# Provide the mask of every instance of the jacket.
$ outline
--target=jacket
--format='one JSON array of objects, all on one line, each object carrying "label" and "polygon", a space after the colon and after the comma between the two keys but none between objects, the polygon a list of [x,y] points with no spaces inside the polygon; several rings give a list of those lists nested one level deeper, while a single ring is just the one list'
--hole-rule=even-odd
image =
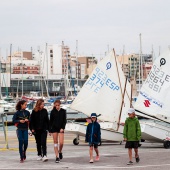
[{"label": "jacket", "polygon": [[100,143],[101,139],[101,135],[100,124],[99,123],[95,121],[96,122],[89,123],[86,130],[86,140],[85,138],[86,142],[87,142],[91,143],[96,144]]},{"label": "jacket", "polygon": [[67,122],[66,117],[66,110],[65,110],[61,108],[60,108],[59,112],[56,108],[53,108],[52,112],[51,110],[50,119],[50,129],[56,128],[60,130],[61,129],[65,129],[66,123]]},{"label": "jacket", "polygon": [[29,122],[21,123],[20,124],[20,120],[23,120],[28,119],[29,121],[30,117],[30,112],[26,110],[20,110],[18,111],[14,114],[14,115],[12,120],[15,125],[16,125],[18,129],[28,129],[29,125]]},{"label": "jacket", "polygon": [[34,129],[35,131],[40,129],[44,130],[48,130],[49,132],[49,119],[47,110],[44,108],[43,109],[36,112],[35,110],[32,110],[32,112],[30,120],[30,130]]},{"label": "jacket", "polygon": [[128,139],[126,140],[128,141],[139,141],[141,138],[141,130],[139,122],[137,118],[135,117],[133,118],[127,118],[125,122],[123,133],[123,137]]}]

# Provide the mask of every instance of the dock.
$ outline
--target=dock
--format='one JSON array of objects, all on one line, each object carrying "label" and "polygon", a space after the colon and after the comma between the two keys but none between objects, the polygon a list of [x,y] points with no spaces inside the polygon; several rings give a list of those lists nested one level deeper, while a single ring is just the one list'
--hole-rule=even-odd
[{"label": "dock", "polygon": [[51,169],[76,169],[82,170],[87,169],[98,169],[103,170],[107,169],[118,170],[129,169],[142,170],[140,169],[146,170],[150,170],[154,169],[159,170],[159,169],[164,170],[170,170],[170,161],[169,157],[170,153],[170,150],[163,148],[162,144],[158,143],[154,143],[144,142],[140,148],[139,147],[140,162],[138,163],[135,162],[134,153],[133,154],[133,160],[134,164],[129,166],[125,164],[128,162],[128,158],[127,149],[124,148],[124,142],[121,146],[119,143],[103,143],[99,148],[100,156],[100,160],[91,164],[89,162],[89,150],[88,144],[84,142],[84,137],[80,137],[80,145],[73,145],[73,140],[76,136],[72,134],[67,132],[66,131],[65,136],[63,151],[63,158],[60,163],[55,163],[55,157],[53,147],[53,140],[51,136],[48,136],[47,141],[47,155],[49,160],[47,162],[37,161],[36,159],[37,155],[36,148],[36,144],[33,136],[29,136],[29,144],[27,152],[27,158],[25,162],[21,164],[19,160],[18,142],[15,131],[8,131],[7,136],[9,147],[9,149],[6,149],[6,145],[4,141],[3,131],[0,131],[0,169],[44,169],[44,170]]}]

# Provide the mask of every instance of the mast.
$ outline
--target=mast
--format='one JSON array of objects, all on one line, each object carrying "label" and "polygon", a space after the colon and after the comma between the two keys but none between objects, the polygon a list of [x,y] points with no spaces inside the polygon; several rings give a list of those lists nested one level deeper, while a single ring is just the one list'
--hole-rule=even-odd
[{"label": "mast", "polygon": [[124,57],[125,53],[125,45],[123,45],[123,55],[122,53],[123,57],[123,61],[121,62],[123,62],[123,66],[122,69],[125,74],[124,69],[124,59],[125,55]]},{"label": "mast", "polygon": [[21,97],[23,97],[23,52],[21,50],[21,61],[22,73],[22,93]]},{"label": "mast", "polygon": [[1,86],[1,71],[2,73],[1,68],[1,48],[0,51],[0,99],[2,99],[2,95]]},{"label": "mast", "polygon": [[46,83],[47,81],[46,87],[47,93],[47,97],[49,97],[48,86],[49,86],[48,81],[48,53],[47,42],[46,45],[46,54],[47,68],[47,79]]},{"label": "mast", "polygon": [[78,90],[78,84],[79,72],[78,59],[78,40],[76,40],[76,63],[77,73],[76,71],[77,75],[77,92]]},{"label": "mast", "polygon": [[142,51],[142,47],[141,34],[140,35],[140,52],[141,66],[141,79],[143,85],[143,60]]},{"label": "mast", "polygon": [[[11,86],[11,63],[12,51],[12,44],[10,44],[10,88]],[[11,90],[10,89],[10,91],[11,91]]]},{"label": "mast", "polygon": [[67,93],[67,86],[66,73],[66,63],[67,65],[66,61],[66,57],[64,51],[64,41],[62,41],[62,50],[61,48],[62,52],[62,58],[63,64],[62,62],[63,66],[64,72],[63,70],[64,74],[64,84],[65,94],[66,98],[68,96]]},{"label": "mast", "polygon": [[159,55],[157,56],[160,56],[161,52],[161,46],[159,46]]}]

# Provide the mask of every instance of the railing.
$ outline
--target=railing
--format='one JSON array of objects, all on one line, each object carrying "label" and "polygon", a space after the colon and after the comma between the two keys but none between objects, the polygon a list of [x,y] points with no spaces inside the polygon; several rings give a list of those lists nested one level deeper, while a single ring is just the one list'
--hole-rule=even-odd
[{"label": "railing", "polygon": [[3,128],[4,133],[5,143],[6,144],[5,147],[7,149],[9,149],[7,137],[7,114],[3,113],[0,113],[0,126],[4,127]]}]

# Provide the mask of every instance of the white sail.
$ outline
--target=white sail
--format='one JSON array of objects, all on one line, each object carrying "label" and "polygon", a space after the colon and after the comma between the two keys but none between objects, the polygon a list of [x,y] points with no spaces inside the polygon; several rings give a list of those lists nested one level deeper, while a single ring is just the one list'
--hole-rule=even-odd
[{"label": "white sail", "polygon": [[143,116],[147,115],[163,120],[167,122],[170,122],[170,102],[169,104],[170,98],[170,51],[169,49],[161,55],[156,59],[148,76],[141,89],[139,93],[139,95],[135,104],[135,109],[141,112],[142,112]]},{"label": "white sail", "polygon": [[[70,107],[75,110],[77,110],[84,113],[88,116],[89,116],[94,112],[102,115],[97,119],[104,121],[114,122],[118,123],[120,118],[119,119],[122,103],[122,98],[123,90],[125,86],[125,77],[120,65],[114,55],[113,51],[109,53],[109,55],[99,62],[94,70],[80,91],[78,95],[73,102]],[[130,101],[131,87],[129,82],[127,82],[126,87],[127,85],[127,89],[125,95],[125,99],[122,110],[122,115],[127,117],[127,112],[126,114],[125,110],[130,107]],[[121,118],[121,122],[125,120],[125,118]],[[128,103],[127,101],[128,98]]]}]

